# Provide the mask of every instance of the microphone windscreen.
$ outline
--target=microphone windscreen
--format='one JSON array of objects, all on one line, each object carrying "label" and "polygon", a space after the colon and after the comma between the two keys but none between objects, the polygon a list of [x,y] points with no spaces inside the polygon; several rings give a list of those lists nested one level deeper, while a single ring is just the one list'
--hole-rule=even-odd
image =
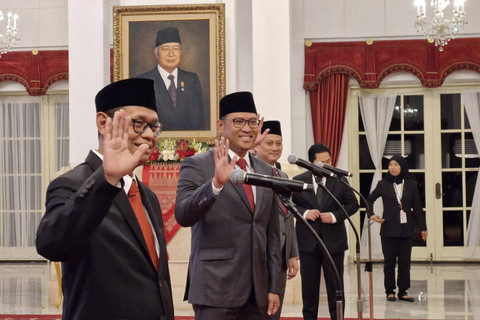
[{"label": "microphone windscreen", "polygon": [[232,171],[230,175],[230,180],[233,184],[238,185],[240,185],[244,183],[246,172],[241,169],[236,169]]},{"label": "microphone windscreen", "polygon": [[295,154],[292,154],[288,156],[287,160],[290,164],[294,164],[296,163],[298,158],[297,157]]}]

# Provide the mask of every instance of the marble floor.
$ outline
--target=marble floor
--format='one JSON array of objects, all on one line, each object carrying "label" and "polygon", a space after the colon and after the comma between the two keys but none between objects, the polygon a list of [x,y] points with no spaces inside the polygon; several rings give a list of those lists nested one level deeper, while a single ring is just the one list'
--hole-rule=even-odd
[{"label": "marble floor", "polygon": [[[408,294],[415,298],[415,302],[411,303],[402,301],[389,302],[384,298],[382,264],[374,264],[372,273],[364,272],[364,265],[361,266],[361,300],[358,299],[357,265],[347,265],[345,269],[345,295],[346,299],[345,318],[364,319],[446,319],[450,320],[459,319],[475,319],[480,320],[480,264],[413,264],[411,274],[411,288]],[[51,267],[45,263],[0,263],[0,314],[59,314],[60,310],[54,306],[55,285],[51,282]],[[281,316],[290,317],[301,317],[301,305],[285,305]],[[319,316],[324,317],[328,316],[324,288],[322,283]],[[176,315],[193,315],[191,311],[176,311]],[[370,304],[370,286],[373,293],[373,305]],[[373,317],[369,316],[372,310]]]}]

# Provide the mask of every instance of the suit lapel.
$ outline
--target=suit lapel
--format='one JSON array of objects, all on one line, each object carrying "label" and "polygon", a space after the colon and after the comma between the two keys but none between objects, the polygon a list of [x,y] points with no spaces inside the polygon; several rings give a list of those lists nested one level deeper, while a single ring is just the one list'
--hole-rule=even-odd
[{"label": "suit lapel", "polygon": [[[311,208],[316,208],[318,207],[318,203],[317,198],[315,193],[311,192],[306,192],[304,193],[307,198],[307,200],[311,206]],[[309,184],[313,184],[313,177],[311,173],[310,172],[306,172],[302,178],[303,179],[299,179],[299,180]]]},{"label": "suit lapel", "polygon": [[[131,205],[125,192],[120,192],[117,196],[112,204],[112,211],[120,212],[126,221],[141,244],[145,253],[147,256],[149,261],[151,261],[147,246],[145,241],[139,224],[135,214]],[[93,170],[97,170],[102,164],[102,160],[93,152],[91,150],[86,159],[86,162],[91,166]],[[143,183],[139,183],[139,186],[142,198],[142,202],[146,208],[148,212],[152,212],[153,209],[149,203],[148,208],[145,204],[144,199],[144,194],[140,186]],[[154,226],[159,224],[158,223],[152,222]],[[158,236],[158,231],[156,228],[155,230]],[[159,239],[161,238],[157,236]]]},{"label": "suit lapel", "polygon": [[[255,190],[255,212],[258,212],[257,208],[261,208],[262,202],[264,198],[264,192],[266,191],[265,188],[261,187],[256,187]],[[250,151],[248,154],[252,168],[255,173],[264,174],[268,174],[260,171],[260,169],[258,165],[256,165],[257,158],[250,154]],[[268,173],[269,174],[273,174],[273,170],[272,172]]]},{"label": "suit lapel", "polygon": [[[182,82],[185,84],[184,74],[182,70],[179,68],[178,67],[177,78],[177,107],[182,106],[182,102],[184,91],[183,92],[182,89]],[[184,87],[183,87],[183,90],[187,89]]]}]

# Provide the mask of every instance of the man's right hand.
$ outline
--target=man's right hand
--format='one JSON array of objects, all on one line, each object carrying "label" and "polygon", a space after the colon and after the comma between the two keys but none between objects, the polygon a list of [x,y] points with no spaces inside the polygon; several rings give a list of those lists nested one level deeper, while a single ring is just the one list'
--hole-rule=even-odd
[{"label": "man's right hand", "polygon": [[307,220],[311,220],[314,221],[319,218],[321,217],[320,212],[316,209],[311,209],[313,210],[308,210],[305,216],[306,221]]},{"label": "man's right hand", "polygon": [[223,137],[221,137],[220,143],[216,138],[215,143],[214,153],[215,171],[215,175],[212,180],[214,186],[219,189],[223,187],[230,179],[230,174],[234,169],[238,158],[236,155],[229,164],[228,157],[229,141]]},{"label": "man's right hand", "polygon": [[125,111],[122,109],[115,112],[113,119],[109,117],[106,121],[105,127],[105,131],[103,139],[103,165],[105,178],[110,184],[115,185],[124,176],[132,173],[134,169],[138,166],[141,158],[148,148],[148,144],[143,144],[138,147],[134,154],[131,153],[128,148],[128,131],[131,124],[130,117],[126,117]]}]

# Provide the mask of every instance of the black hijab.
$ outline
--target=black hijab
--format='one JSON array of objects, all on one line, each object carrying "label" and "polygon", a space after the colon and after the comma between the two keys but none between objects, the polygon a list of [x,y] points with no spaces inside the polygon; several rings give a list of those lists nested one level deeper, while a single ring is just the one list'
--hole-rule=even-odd
[{"label": "black hijab", "polygon": [[409,177],[409,171],[406,159],[399,155],[395,155],[393,156],[392,156],[389,162],[389,164],[392,160],[397,162],[400,166],[401,167],[401,171],[399,175],[395,176],[391,175],[390,172],[387,172],[386,176],[383,178],[386,182],[400,184],[402,183],[403,179],[408,179]]}]

